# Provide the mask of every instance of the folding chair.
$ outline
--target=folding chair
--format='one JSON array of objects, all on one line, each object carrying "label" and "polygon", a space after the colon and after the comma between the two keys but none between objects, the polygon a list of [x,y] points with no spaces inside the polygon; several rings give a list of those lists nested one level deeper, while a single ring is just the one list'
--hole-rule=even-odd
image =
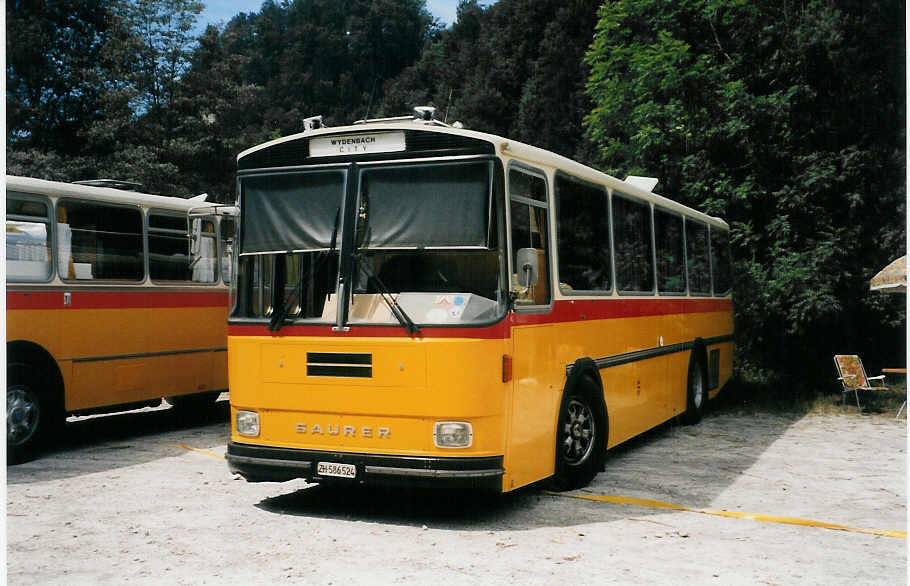
[{"label": "folding chair", "polygon": [[[858,397],[858,390],[888,390],[883,381],[886,375],[881,375],[873,377],[867,377],[861,359],[856,355],[834,355],[834,361],[839,375],[838,379],[842,385],[842,404],[845,404],[846,395],[850,392],[854,393],[858,409],[862,410]],[[874,381],[878,381],[878,385],[873,384]]]}]

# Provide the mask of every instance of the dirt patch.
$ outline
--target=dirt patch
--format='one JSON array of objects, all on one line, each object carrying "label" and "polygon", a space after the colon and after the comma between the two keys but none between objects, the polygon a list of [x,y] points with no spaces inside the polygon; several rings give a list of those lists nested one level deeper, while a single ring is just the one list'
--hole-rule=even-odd
[{"label": "dirt patch", "polygon": [[[855,532],[724,517],[648,506],[579,500],[531,488],[493,500],[459,492],[383,490],[333,490],[301,482],[250,484],[229,474],[223,458],[228,431],[226,403],[221,402],[214,418],[202,423],[183,420],[170,408],[69,422],[65,446],[37,461],[7,469],[8,580],[10,584],[89,583],[175,583],[179,584],[278,583],[311,584],[424,583],[445,579],[447,584],[741,583],[772,584],[905,583],[907,539]],[[769,415],[715,414],[694,427],[663,426],[609,453],[607,468],[589,487],[574,494],[624,496],[703,509],[795,517],[861,529],[906,530],[906,423],[887,416],[809,415],[798,418]]]}]

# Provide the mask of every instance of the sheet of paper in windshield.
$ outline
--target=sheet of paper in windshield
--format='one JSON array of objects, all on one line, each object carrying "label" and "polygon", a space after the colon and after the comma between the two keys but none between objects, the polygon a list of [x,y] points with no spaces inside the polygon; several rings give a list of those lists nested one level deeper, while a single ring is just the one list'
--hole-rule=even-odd
[{"label": "sheet of paper in windshield", "polygon": [[340,136],[314,137],[309,141],[310,157],[324,157],[354,154],[365,154],[391,152],[400,152],[405,150],[405,137],[403,131],[391,132],[351,134]]}]

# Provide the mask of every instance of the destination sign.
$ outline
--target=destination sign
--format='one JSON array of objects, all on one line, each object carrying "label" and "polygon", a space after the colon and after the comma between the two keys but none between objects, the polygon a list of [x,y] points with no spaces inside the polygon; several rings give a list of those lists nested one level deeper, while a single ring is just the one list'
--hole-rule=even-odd
[{"label": "destination sign", "polygon": [[400,152],[405,150],[405,141],[404,132],[388,132],[319,137],[315,137],[310,140],[310,157],[322,157],[391,152]]}]

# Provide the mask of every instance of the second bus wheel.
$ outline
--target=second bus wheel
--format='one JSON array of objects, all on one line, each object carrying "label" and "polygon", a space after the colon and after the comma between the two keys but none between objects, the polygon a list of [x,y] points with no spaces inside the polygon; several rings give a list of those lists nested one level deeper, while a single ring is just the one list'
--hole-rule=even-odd
[{"label": "second bus wheel", "polygon": [[687,395],[686,410],[682,416],[682,421],[686,426],[698,423],[703,417],[708,399],[707,382],[704,359],[704,350],[697,347],[691,352],[687,380]]},{"label": "second bus wheel", "polygon": [[600,402],[595,400],[594,391],[586,386],[569,390],[564,393],[558,420],[556,440],[556,471],[551,485],[557,490],[570,490],[587,485],[599,471],[604,454],[607,428],[606,417]]},{"label": "second bus wheel", "polygon": [[39,377],[34,373],[38,372],[34,366],[18,362],[9,364],[7,370],[7,464],[18,464],[34,459],[55,430],[63,423],[62,414],[54,407],[51,398]]}]

